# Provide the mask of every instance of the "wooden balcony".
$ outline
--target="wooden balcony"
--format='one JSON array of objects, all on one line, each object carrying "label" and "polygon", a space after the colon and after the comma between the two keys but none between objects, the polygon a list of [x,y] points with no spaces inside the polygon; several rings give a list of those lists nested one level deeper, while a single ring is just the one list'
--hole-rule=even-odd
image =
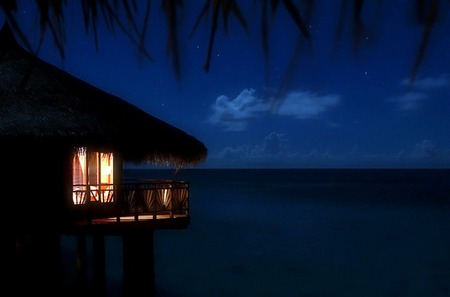
[{"label": "wooden balcony", "polygon": [[125,180],[119,185],[108,184],[94,185],[73,185],[72,203],[69,210],[69,221],[66,229],[67,233],[88,233],[121,234],[125,232],[159,229],[186,228],[189,223],[189,183],[184,181],[152,179],[142,179],[138,180]]}]

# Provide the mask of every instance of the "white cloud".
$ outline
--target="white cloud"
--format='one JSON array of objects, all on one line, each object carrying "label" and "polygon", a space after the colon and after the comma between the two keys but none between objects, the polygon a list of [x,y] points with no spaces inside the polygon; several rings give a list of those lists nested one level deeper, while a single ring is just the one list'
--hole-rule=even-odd
[{"label": "white cloud", "polygon": [[406,79],[401,82],[402,87],[403,86],[410,86],[415,87],[419,89],[426,90],[439,88],[450,87],[450,76],[446,74],[443,74],[437,77],[431,77],[416,79],[412,84]]},{"label": "white cloud", "polygon": [[402,95],[390,98],[390,101],[396,102],[401,110],[414,110],[419,108],[423,101],[429,97],[427,94],[431,91],[437,89],[441,88],[450,87],[450,76],[447,74],[443,74],[437,77],[417,78],[414,82],[410,83],[408,79],[401,81],[400,85],[411,88],[414,91],[409,91]]},{"label": "white cloud", "polygon": [[427,95],[422,93],[416,92],[408,92],[400,96],[392,97],[391,100],[397,103],[400,109],[405,110],[412,110],[416,109],[420,106],[420,102],[426,99]]},{"label": "white cloud", "polygon": [[213,112],[208,121],[214,124],[219,124],[223,126],[226,131],[244,131],[247,127],[247,120],[258,116],[269,109],[268,103],[254,96],[255,90],[251,89],[245,89],[235,98],[230,100],[227,96],[223,95],[218,97],[212,107]]},{"label": "white cloud", "polygon": [[[297,91],[289,93],[285,98],[281,98],[276,101],[258,98],[254,95],[255,89],[244,89],[236,98],[232,99],[224,95],[218,97],[212,106],[212,113],[208,120],[209,123],[221,125],[225,131],[243,131],[247,129],[249,119],[254,118],[258,118],[271,112],[281,116],[290,116],[299,119],[305,119],[317,116],[325,111],[329,108],[339,103],[341,96],[334,95],[318,96],[316,93]],[[273,104],[275,101],[276,105]]]},{"label": "white cloud", "polygon": [[325,111],[327,109],[339,103],[340,99],[340,96],[334,95],[319,96],[315,93],[309,92],[295,91],[297,92],[290,92],[282,101],[278,109],[278,114],[283,115],[292,116],[298,119],[305,119],[309,118],[314,117]]}]

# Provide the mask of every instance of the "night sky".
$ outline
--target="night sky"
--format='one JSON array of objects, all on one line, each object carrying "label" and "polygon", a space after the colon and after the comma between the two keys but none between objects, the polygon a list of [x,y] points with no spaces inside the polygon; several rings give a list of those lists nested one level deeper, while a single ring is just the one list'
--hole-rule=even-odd
[{"label": "night sky", "polygon": [[[48,35],[38,56],[81,79],[129,102],[198,138],[208,147],[208,158],[198,168],[361,168],[424,168],[450,168],[450,1],[441,1],[439,13],[428,43],[423,61],[412,84],[407,82],[421,41],[423,29],[416,21],[411,1],[394,1],[366,1],[362,14],[363,38],[356,49],[352,39],[352,13],[349,7],[340,39],[335,43],[340,1],[317,1],[308,22],[311,36],[311,43],[303,37],[284,7],[280,7],[269,29],[269,56],[267,69],[264,62],[260,31],[260,8],[252,8],[253,1],[238,1],[249,26],[248,35],[232,14],[229,19],[228,34],[220,21],[213,52],[210,72],[205,72],[203,68],[207,54],[210,19],[205,19],[193,36],[188,38],[204,1],[186,1],[179,34],[181,77],[177,79],[166,51],[167,23],[158,1],[153,1],[146,45],[154,60],[150,61],[139,54],[134,44],[117,28],[115,33],[108,33],[103,25],[99,24],[99,51],[95,49],[94,35],[85,33],[79,6],[75,4],[65,12],[67,42],[65,60],[61,58]],[[36,16],[31,5],[22,7],[18,13],[23,31],[36,49],[39,33]],[[5,18],[0,14],[2,25]]]}]

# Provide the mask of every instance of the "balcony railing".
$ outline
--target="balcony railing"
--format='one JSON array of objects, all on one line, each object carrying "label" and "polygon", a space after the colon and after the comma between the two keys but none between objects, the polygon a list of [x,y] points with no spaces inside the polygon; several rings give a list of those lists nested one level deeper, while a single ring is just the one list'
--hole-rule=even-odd
[{"label": "balcony railing", "polygon": [[118,185],[109,184],[93,185],[74,185],[72,197],[73,206],[71,210],[76,220],[81,220],[85,221],[89,224],[109,221],[114,222],[137,221],[161,219],[172,219],[189,217],[189,183],[185,181],[150,179],[140,179],[138,180],[124,180],[122,184]]}]

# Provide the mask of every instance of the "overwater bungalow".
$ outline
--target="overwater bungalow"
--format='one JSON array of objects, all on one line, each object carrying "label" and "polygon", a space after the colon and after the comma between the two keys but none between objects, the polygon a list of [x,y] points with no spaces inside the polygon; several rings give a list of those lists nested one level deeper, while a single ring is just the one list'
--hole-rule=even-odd
[{"label": "overwater bungalow", "polygon": [[[43,252],[43,257],[53,257],[47,250],[57,249],[55,242],[61,233],[102,238],[107,235],[118,235],[124,237],[124,247],[132,246],[130,254],[135,253],[139,245],[151,248],[152,240],[128,239],[130,234],[152,234],[151,230],[165,228],[186,228],[189,223],[189,182],[179,180],[162,180],[155,176],[139,180],[124,180],[123,175],[123,166],[126,162],[134,164],[165,164],[178,168],[194,166],[205,159],[207,151],[203,143],[180,129],[154,117],[120,98],[91,85],[38,58],[20,46],[9,26],[5,24],[0,32],[0,153],[3,172],[3,196],[4,206],[10,215],[10,225],[16,235],[16,256],[24,245],[24,237],[33,235],[37,251]],[[23,277],[23,266],[17,265],[16,278]],[[144,273],[144,269],[133,268],[133,275]],[[129,268],[138,265],[130,260]],[[37,266],[47,263],[38,261]],[[131,257],[124,254],[124,259]],[[100,264],[97,270],[102,270]]]}]

